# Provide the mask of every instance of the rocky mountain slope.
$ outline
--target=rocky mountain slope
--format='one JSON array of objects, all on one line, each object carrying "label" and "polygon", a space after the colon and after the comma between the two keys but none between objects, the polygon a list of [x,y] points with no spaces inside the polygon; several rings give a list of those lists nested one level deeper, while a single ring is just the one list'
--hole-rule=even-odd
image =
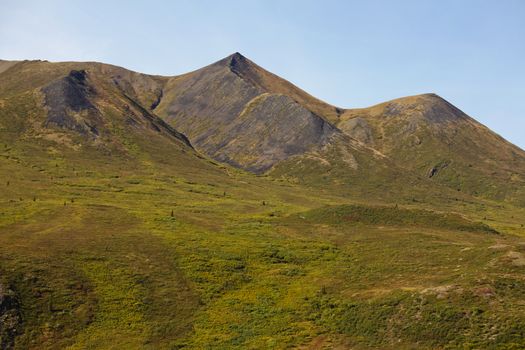
[{"label": "rocky mountain slope", "polygon": [[189,137],[195,146],[214,159],[257,173],[264,172],[280,161],[292,156],[320,148],[330,142],[331,138],[340,132],[328,121],[338,113],[335,107],[326,104],[312,97],[288,82],[266,71],[240,54],[236,53],[207,67],[179,77],[171,78],[165,85],[162,99],[155,111],[167,121]]},{"label": "rocky mountain slope", "polygon": [[[311,183],[320,181],[320,176],[308,176],[308,169],[316,168],[315,173],[336,182],[357,183],[364,177],[372,179],[385,167],[389,169],[378,176],[389,182],[402,176],[425,178],[456,191],[462,191],[470,195],[509,200],[521,204],[525,203],[525,152],[494,133],[439,96],[431,94],[402,98],[364,109],[344,109],[335,107],[318,100],[280,78],[266,71],[240,54],[236,53],[207,67],[185,75],[169,79],[163,90],[163,98],[155,111],[164,119],[189,137],[195,147],[215,159],[257,173],[266,172],[306,179]],[[341,178],[354,175],[345,182]]]},{"label": "rocky mountain slope", "polygon": [[[132,138],[137,137],[155,144],[159,139],[185,147],[193,147],[199,152],[213,159],[254,173],[290,177],[313,184],[319,183],[358,188],[369,187],[404,186],[406,177],[411,185],[405,192],[433,186],[438,192],[445,189],[471,195],[525,204],[525,152],[501,138],[448,102],[434,94],[407,97],[360,109],[345,109],[334,107],[315,98],[288,82],[265,70],[240,54],[236,53],[211,65],[190,73],[173,77],[151,76],[129,71],[119,67],[97,63],[26,61],[1,61],[0,101],[5,112],[16,112],[0,120],[4,129],[24,129],[26,134],[75,147],[83,143],[97,148],[133,154],[135,148]],[[32,110],[22,117],[24,107]]]},{"label": "rocky mountain slope", "polygon": [[346,110],[341,116],[337,125],[340,130],[381,152],[398,164],[423,176],[457,190],[494,199],[508,199],[525,204],[525,152],[493,132],[442,98],[434,94],[425,94],[397,99],[368,108]]},{"label": "rocky mountain slope", "polygon": [[[139,91],[132,85],[137,82],[130,76],[131,72],[115,67],[93,63],[64,63],[57,64],[39,61],[21,62],[5,70],[1,75],[0,95],[4,112],[11,110],[22,110],[29,102],[34,104],[30,114],[40,114],[36,119],[27,116],[21,123],[27,124],[27,128],[39,133],[42,137],[62,139],[79,136],[95,145],[125,147],[124,135],[117,135],[120,129],[143,135],[150,133],[190,147],[188,140],[145,107],[143,104],[151,103],[150,91],[142,85]],[[11,125],[7,116],[3,115],[4,128],[9,129]],[[17,104],[23,98],[26,105]],[[121,72],[128,75],[123,79]],[[75,131],[71,135],[66,132]],[[141,77],[144,82],[147,77]]]}]

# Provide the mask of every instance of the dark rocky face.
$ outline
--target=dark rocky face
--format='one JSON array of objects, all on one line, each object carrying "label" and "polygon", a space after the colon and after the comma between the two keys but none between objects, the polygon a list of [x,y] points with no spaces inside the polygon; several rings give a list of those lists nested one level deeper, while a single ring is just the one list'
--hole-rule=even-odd
[{"label": "dark rocky face", "polygon": [[[72,70],[68,76],[59,79],[49,84],[42,89],[45,95],[45,104],[48,109],[48,115],[44,126],[53,126],[73,130],[85,135],[89,134],[94,137],[99,135],[97,124],[101,121],[100,113],[90,100],[91,96],[95,95],[94,89],[88,84],[86,71]],[[82,115],[82,118],[76,118],[75,115]]]},{"label": "dark rocky face", "polygon": [[12,349],[14,345],[14,340],[16,335],[21,329],[21,318],[18,301],[13,291],[5,288],[1,283],[0,285],[0,349]]}]

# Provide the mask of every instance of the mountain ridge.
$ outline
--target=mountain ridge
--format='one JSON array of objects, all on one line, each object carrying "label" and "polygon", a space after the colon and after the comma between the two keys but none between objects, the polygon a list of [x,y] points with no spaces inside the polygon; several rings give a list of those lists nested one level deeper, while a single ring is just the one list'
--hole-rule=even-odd
[{"label": "mountain ridge", "polygon": [[437,97],[427,94],[369,108],[341,110],[339,117],[325,116],[315,100],[301,100],[296,89],[251,64],[234,62],[242,78],[230,69],[231,60],[176,77],[149,76],[100,63],[51,63],[43,61],[19,61],[0,75],[0,349],[104,349],[117,347],[128,349],[247,349],[284,348],[391,349],[523,348],[525,323],[525,221],[523,154]]},{"label": "mountain ridge", "polygon": [[427,176],[450,187],[476,195],[488,194],[491,198],[513,198],[518,192],[519,201],[523,204],[523,174],[525,174],[525,152],[471,117],[435,93],[403,97],[365,108],[346,110],[337,125],[340,129],[377,149],[397,162],[402,164],[423,176]]},{"label": "mountain ridge", "polygon": [[[0,85],[0,98],[5,98],[37,88],[50,93],[49,83],[57,79],[68,79],[66,90],[81,97],[82,84],[71,85],[71,72],[86,72],[101,93],[92,97],[107,107],[109,102],[117,115],[130,111],[144,121],[139,123],[178,139],[214,160],[255,173],[293,174],[315,183],[320,175],[333,183],[341,183],[340,174],[350,174],[349,182],[359,187],[369,178],[397,179],[403,172],[430,179],[434,182],[471,195],[525,202],[525,193],[522,189],[525,177],[525,152],[493,132],[435,93],[429,93],[403,97],[364,108],[339,108],[318,100],[291,83],[262,68],[237,52],[207,66],[188,73],[171,77],[138,73],[117,66],[94,62],[75,62],[53,63],[42,61],[16,61],[0,73],[4,83]],[[96,108],[67,105],[67,97],[59,109],[51,107],[53,111],[62,110],[60,120],[79,132],[94,135],[102,114],[96,117]],[[318,169],[319,174],[315,177],[298,175],[297,169],[305,169],[306,163]],[[381,157],[389,159],[389,165],[381,164]],[[334,172],[331,167],[335,164],[342,170]],[[65,118],[66,110],[75,117]],[[73,119],[83,120],[80,127]],[[131,117],[127,123],[135,123]]]}]

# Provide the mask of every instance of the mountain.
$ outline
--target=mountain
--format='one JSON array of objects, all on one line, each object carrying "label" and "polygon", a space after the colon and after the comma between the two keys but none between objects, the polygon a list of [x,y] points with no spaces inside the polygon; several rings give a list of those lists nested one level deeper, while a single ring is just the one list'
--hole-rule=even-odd
[{"label": "mountain", "polygon": [[161,100],[153,111],[175,128],[185,134],[197,150],[218,161],[258,174],[265,173],[316,186],[338,186],[342,192],[366,193],[370,196],[384,195],[386,188],[405,187],[408,180],[413,189],[411,195],[403,194],[396,190],[390,195],[405,198],[426,191],[427,184],[376,150],[340,130],[336,125],[343,110],[320,101],[286,81],[265,70],[240,54],[236,53],[211,65],[187,74],[171,78],[164,85]]},{"label": "mountain", "polygon": [[[163,140],[191,147],[217,161],[258,174],[266,173],[311,184],[336,185],[343,191],[364,192],[385,192],[385,186],[398,191],[391,195],[410,197],[413,190],[426,192],[429,185],[438,192],[453,191],[468,195],[509,201],[523,205],[525,201],[525,152],[494,133],[439,96],[432,94],[405,97],[367,108],[345,109],[332,106],[315,98],[283,79],[265,70],[240,54],[236,53],[201,69],[175,77],[151,76],[100,63],[52,63],[41,61],[0,61],[3,82],[0,92],[5,104],[30,93],[35,102],[47,116],[38,123],[32,122],[31,127],[41,138],[72,144],[71,138],[80,137],[92,146],[131,154],[134,142],[126,139],[132,136],[142,138],[147,134],[163,134]],[[411,189],[404,191],[405,177],[410,179]]]},{"label": "mountain", "polygon": [[525,152],[493,132],[442,98],[434,94],[425,94],[397,99],[367,108],[345,110],[336,125],[342,131],[384,154],[398,164],[423,176],[457,190],[466,192],[473,195],[502,200],[504,199],[525,204]]},{"label": "mountain", "polygon": [[266,71],[237,52],[211,65],[190,73],[169,79],[164,88],[162,99],[154,111],[165,120],[189,137],[193,145],[214,159],[257,173],[264,172],[280,161],[292,156],[323,147],[339,132],[329,121],[337,116],[337,109],[316,99],[288,82]]},{"label": "mountain", "polygon": [[90,62],[0,61],[0,349],[321,349],[482,349],[525,348],[525,206],[523,202],[523,151],[513,146],[441,98],[431,94],[409,97],[362,109],[342,109],[326,104],[236,53],[201,70],[174,77],[147,75],[106,64]]},{"label": "mountain", "polygon": [[[323,177],[336,182],[351,183],[353,187],[364,178],[370,181],[375,178],[396,182],[402,176],[426,178],[456,191],[462,191],[470,195],[509,200],[521,204],[525,203],[525,152],[497,135],[437,95],[431,94],[403,98],[362,109],[343,109],[326,104],[260,67],[237,52],[209,66],[181,76],[170,78],[163,88],[163,97],[154,111],[165,120],[186,135],[197,149],[216,160],[256,173],[268,172],[280,176],[288,175],[313,183],[319,183]],[[316,176],[308,176],[308,169],[315,169]],[[422,187],[429,186],[423,180]]]},{"label": "mountain", "polygon": [[0,117],[0,129],[2,133],[2,141],[8,142],[13,150],[27,147],[36,148],[36,152],[41,152],[46,149],[53,149],[59,154],[68,154],[93,160],[113,157],[117,161],[134,160],[131,164],[140,165],[160,156],[159,149],[175,154],[184,154],[197,160],[197,155],[187,138],[152,112],[150,108],[160,93],[159,78],[143,75],[112,66],[96,63],[52,63],[44,61],[22,61],[11,65],[1,74],[0,95],[1,112]]}]

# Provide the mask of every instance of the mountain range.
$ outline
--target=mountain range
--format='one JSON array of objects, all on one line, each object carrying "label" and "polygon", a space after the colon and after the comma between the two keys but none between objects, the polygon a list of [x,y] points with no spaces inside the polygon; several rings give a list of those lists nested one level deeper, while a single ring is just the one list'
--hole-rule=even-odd
[{"label": "mountain range", "polygon": [[[436,94],[426,94],[401,98],[367,108],[345,109],[324,103],[281,78],[265,70],[240,54],[236,53],[213,64],[193,72],[173,77],[152,76],[133,72],[118,67],[96,63],[52,63],[40,61],[2,62],[1,66],[3,84],[0,91],[5,105],[18,94],[31,94],[36,106],[44,116],[29,128],[42,138],[60,138],[64,143],[73,137],[81,137],[84,142],[106,148],[117,147],[125,152],[125,142],[115,129],[133,133],[153,133],[176,144],[182,143],[215,160],[253,173],[287,175],[315,185],[320,175],[337,182],[341,180],[340,171],[350,176],[352,183],[359,182],[359,177],[379,174],[383,179],[396,178],[401,173],[426,187],[431,182],[475,196],[525,204],[525,152],[485,127]],[[314,176],[304,168],[316,169]]]},{"label": "mountain range", "polygon": [[179,76],[149,75],[98,62],[0,61],[0,177],[2,189],[0,220],[0,348],[73,348],[122,348],[353,348],[508,348],[524,346],[523,290],[525,193],[525,152],[434,93],[399,98],[366,108],[342,108],[325,103],[236,52],[208,66]]}]

